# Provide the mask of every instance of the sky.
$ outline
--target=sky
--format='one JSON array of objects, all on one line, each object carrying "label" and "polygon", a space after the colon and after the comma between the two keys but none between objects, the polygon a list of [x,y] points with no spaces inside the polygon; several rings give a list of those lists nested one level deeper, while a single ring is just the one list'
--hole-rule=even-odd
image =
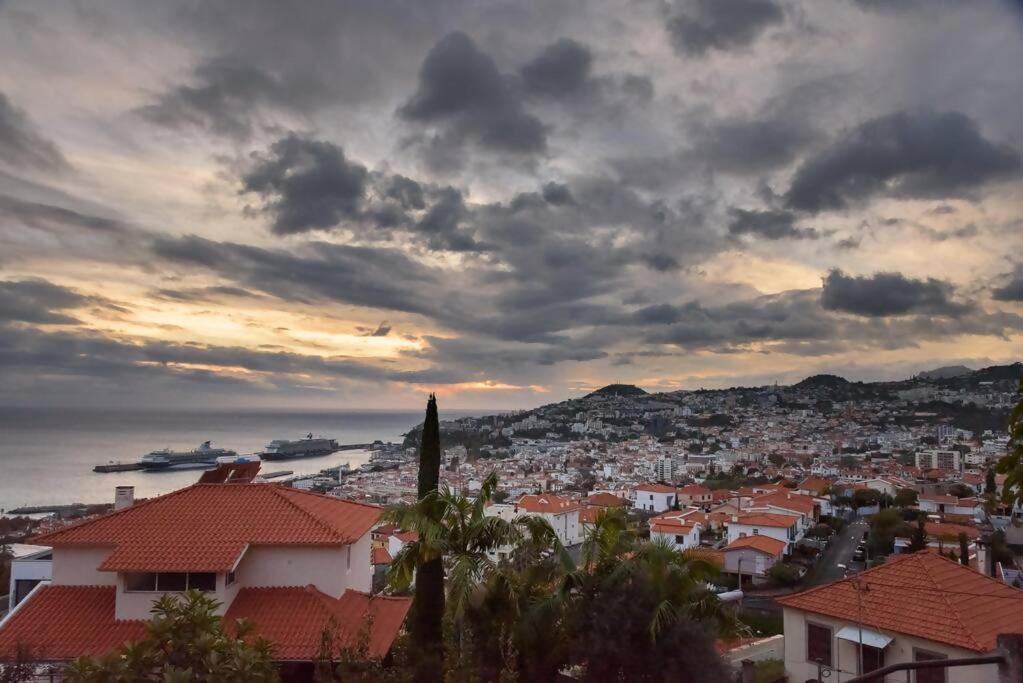
[{"label": "sky", "polygon": [[1023,340],[1023,6],[1018,0],[389,0],[282,3],[275,0],[123,2],[0,1],[0,405],[67,407],[387,409],[419,407],[430,391],[448,408],[516,408],[558,401],[617,380],[661,391],[791,382],[822,371],[860,380],[900,379],[945,364],[980,366],[1020,360]]}]

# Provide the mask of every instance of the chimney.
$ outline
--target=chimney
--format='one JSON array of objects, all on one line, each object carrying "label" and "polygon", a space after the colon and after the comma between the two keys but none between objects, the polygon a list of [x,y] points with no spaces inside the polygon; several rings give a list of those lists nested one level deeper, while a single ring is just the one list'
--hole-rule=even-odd
[{"label": "chimney", "polygon": [[115,490],[114,511],[121,510],[132,506],[134,501],[134,486],[116,486]]}]

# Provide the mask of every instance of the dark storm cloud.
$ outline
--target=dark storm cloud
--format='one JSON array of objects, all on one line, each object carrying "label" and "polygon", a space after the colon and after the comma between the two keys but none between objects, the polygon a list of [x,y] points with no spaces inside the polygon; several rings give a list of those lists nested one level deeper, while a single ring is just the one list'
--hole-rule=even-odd
[{"label": "dark storm cloud", "polygon": [[340,147],[329,142],[290,135],[273,143],[267,155],[258,157],[255,164],[241,178],[244,191],[259,194],[264,200],[263,211],[273,217],[273,231],[278,234],[292,234],[317,229],[328,229],[360,215],[366,188],[368,172],[364,166],[348,160]]},{"label": "dark storm cloud", "polygon": [[415,226],[416,230],[428,238],[428,246],[432,249],[445,249],[453,251],[478,251],[484,247],[473,239],[469,233],[461,229],[462,224],[470,215],[461,192],[451,187],[438,189],[436,200]]},{"label": "dark storm cloud", "polygon": [[1007,146],[998,144],[983,137],[974,121],[962,113],[908,112],[904,111],[870,120],[843,134],[829,147],[805,160],[796,171],[786,197],[789,208],[810,211],[842,209],[857,201],[881,195],[915,198],[969,197],[986,184],[1018,175],[1022,165],[1019,153]]},{"label": "dark storm cloud", "polygon": [[801,228],[796,226],[798,218],[793,212],[782,210],[765,210],[761,211],[733,208],[728,211],[731,218],[729,226],[729,233],[735,236],[748,235],[772,240],[791,239],[818,239],[820,235],[817,230],[810,228]]},{"label": "dark storm cloud", "polygon": [[542,50],[543,51],[519,70],[525,91],[530,94],[556,98],[569,97],[580,91],[586,86],[592,68],[593,58],[591,50],[586,46],[576,41],[566,38],[562,38]]},{"label": "dark storm cloud", "polygon": [[914,307],[919,315],[875,314],[869,304],[859,304],[864,313],[854,316],[845,316],[822,305],[821,289],[791,291],[758,297],[721,306],[707,306],[695,301],[680,305],[661,304],[640,309],[633,313],[632,323],[645,331],[645,341],[655,344],[667,344],[691,350],[703,349],[718,352],[746,350],[756,343],[763,350],[799,355],[815,355],[853,350],[896,349],[916,346],[923,340],[945,340],[967,334],[1006,336],[1023,330],[1023,317],[998,311],[989,312],[967,307],[958,308],[946,301],[926,302],[928,294],[918,295]]},{"label": "dark storm cloud", "polygon": [[154,240],[153,251],[157,256],[173,263],[203,268],[240,283],[248,289],[272,295],[285,300],[304,302],[327,300],[375,308],[426,314],[437,313],[438,304],[428,294],[429,288],[438,285],[438,274],[414,261],[399,250],[361,247],[315,242],[304,244],[300,253],[255,247],[236,243],[211,241],[197,236],[161,237]]},{"label": "dark storm cloud", "polygon": [[1014,302],[1023,302],[1023,265],[1017,265],[1012,273],[1005,277],[1005,284],[993,289],[992,294],[994,300]]},{"label": "dark storm cloud", "polygon": [[67,161],[56,145],[50,140],[41,135],[29,119],[25,112],[15,107],[4,94],[0,91],[0,163],[13,168],[26,168],[38,171],[59,171],[68,167]]},{"label": "dark storm cloud", "polygon": [[14,281],[0,281],[0,324],[13,321],[43,324],[76,324],[78,320],[66,312],[90,304],[90,299],[72,290],[41,279]]},{"label": "dark storm cloud", "polygon": [[741,175],[756,175],[786,166],[796,159],[800,152],[819,139],[820,135],[812,123],[797,118],[788,112],[779,112],[774,117],[762,112],[757,116],[748,118],[742,117],[731,117],[714,120],[693,126],[689,132],[693,140],[692,146],[683,152],[682,157],[685,162],[698,161],[707,165],[716,171]]},{"label": "dark storm cloud", "polygon": [[780,24],[785,20],[782,7],[773,0],[682,0],[676,13],[668,19],[667,27],[672,47],[681,56],[702,57],[712,50],[731,50],[750,46],[769,27]]},{"label": "dark storm cloud", "polygon": [[551,181],[545,184],[542,189],[542,196],[545,201],[553,205],[562,205],[573,204],[575,201],[567,185]]},{"label": "dark storm cloud", "polygon": [[318,100],[323,86],[294,75],[283,78],[269,74],[249,64],[234,64],[227,62],[213,61],[201,65],[196,69],[192,83],[177,86],[158,96],[155,102],[137,110],[146,119],[157,124],[174,128],[194,128],[218,136],[245,139],[251,136],[264,108],[301,111]]},{"label": "dark storm cloud", "polygon": [[453,32],[438,41],[427,55],[420,70],[417,91],[399,110],[399,115],[407,121],[417,124],[440,126],[446,139],[456,144],[468,138],[486,148],[503,152],[526,155],[541,153],[546,150],[546,131],[539,119],[527,112],[490,56],[480,50],[469,36],[461,32]]},{"label": "dark storm cloud", "polygon": [[387,321],[383,321],[375,328],[366,328],[362,336],[377,337],[385,337],[389,335],[392,330],[391,326]]},{"label": "dark storm cloud", "polygon": [[937,315],[958,316],[966,312],[970,306],[952,301],[954,289],[950,283],[932,278],[921,280],[906,277],[898,273],[878,273],[870,277],[858,276],[848,276],[838,270],[833,270],[825,277],[821,297],[821,304],[826,309],[870,317],[896,316],[921,313]]}]

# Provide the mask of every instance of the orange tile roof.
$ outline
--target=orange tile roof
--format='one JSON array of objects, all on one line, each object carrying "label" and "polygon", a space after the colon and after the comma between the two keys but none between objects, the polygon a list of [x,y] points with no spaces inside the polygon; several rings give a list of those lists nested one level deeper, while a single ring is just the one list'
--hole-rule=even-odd
[{"label": "orange tile roof", "polygon": [[[411,598],[373,597],[350,589],[336,600],[311,586],[303,588],[242,588],[225,614],[225,628],[230,632],[236,619],[244,618],[254,623],[255,633],[274,643],[274,658],[278,660],[313,660],[319,651],[323,629],[332,623],[338,626],[336,643],[340,649],[354,644],[364,624],[371,623],[367,647],[369,657],[378,658],[386,655],[399,631],[411,605]],[[115,620],[115,587],[47,585],[40,589],[13,613],[0,630],[0,659],[14,657],[19,646],[29,646],[34,658],[43,661],[65,660],[84,655],[99,655],[114,651],[126,642],[145,637],[146,629],[144,621]]]},{"label": "orange tile roof", "polygon": [[82,656],[95,656],[115,650],[126,642],[143,638],[145,634],[144,621],[115,621],[115,587],[59,586],[48,585],[39,588],[9,616],[0,629],[0,659],[12,659],[16,654],[19,646],[29,647],[33,658],[41,661],[64,660]]},{"label": "orange tile roof", "polygon": [[972,526],[945,522],[925,522],[925,530],[928,536],[945,539],[946,538],[957,539],[960,533],[966,534],[967,538],[974,541],[982,536],[977,528]]},{"label": "orange tile roof", "polygon": [[370,623],[367,646],[369,658],[380,658],[386,655],[399,632],[411,605],[411,598],[372,596],[349,589],[337,600],[311,586],[282,588],[242,588],[225,615],[225,621],[233,624],[235,619],[246,618],[255,625],[254,634],[265,638],[274,644],[274,658],[280,660],[313,660],[319,651],[324,628],[329,625],[336,627],[335,646],[343,650],[355,645],[363,634],[361,630]]},{"label": "orange tile roof", "polygon": [[388,565],[392,562],[392,558],[387,548],[379,547],[377,548],[373,548],[371,554],[371,565]]},{"label": "orange tile roof", "polygon": [[799,518],[791,515],[771,513],[751,513],[738,515],[737,524],[749,525],[769,527],[788,528],[797,523]]},{"label": "orange tile roof", "polygon": [[530,494],[522,496],[515,505],[530,514],[559,514],[578,510],[581,506],[578,500],[572,498],[547,494]]},{"label": "orange tile roof", "polygon": [[648,484],[637,485],[635,488],[636,491],[640,491],[658,493],[672,493],[676,492],[676,487],[657,483],[646,483]]},{"label": "orange tile roof", "polygon": [[114,549],[99,568],[105,571],[226,571],[232,569],[247,545],[341,545],[354,542],[370,531],[382,513],[380,508],[271,484],[198,484],[38,537],[38,542],[52,546],[110,546]]},{"label": "orange tile roof", "polygon": [[723,548],[723,552],[747,548],[762,552],[775,557],[782,555],[786,546],[785,542],[771,537],[760,535],[749,535],[736,539]]},{"label": "orange tile roof", "polygon": [[[994,650],[997,633],[1023,633],[1023,592],[931,552],[921,551],[895,557],[885,564],[845,579],[801,593],[775,599],[784,606],[853,621],[861,614],[864,625],[914,636],[978,652]],[[858,594],[856,582],[862,586]]]},{"label": "orange tile roof", "polygon": [[753,500],[753,506],[770,506],[779,507],[798,512],[804,515],[812,515],[817,504],[813,497],[796,493],[780,491],[757,496]]},{"label": "orange tile roof", "polygon": [[603,492],[590,495],[585,499],[587,504],[591,506],[608,507],[621,507],[626,505],[626,501],[622,498],[611,493]]}]

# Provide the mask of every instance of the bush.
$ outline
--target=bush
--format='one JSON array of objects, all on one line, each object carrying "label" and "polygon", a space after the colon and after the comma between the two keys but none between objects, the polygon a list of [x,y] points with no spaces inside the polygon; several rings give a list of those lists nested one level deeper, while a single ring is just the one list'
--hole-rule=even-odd
[{"label": "bush", "polygon": [[801,568],[794,564],[786,562],[777,562],[768,570],[767,575],[772,582],[778,585],[785,586],[790,586],[798,584],[801,578]]}]

